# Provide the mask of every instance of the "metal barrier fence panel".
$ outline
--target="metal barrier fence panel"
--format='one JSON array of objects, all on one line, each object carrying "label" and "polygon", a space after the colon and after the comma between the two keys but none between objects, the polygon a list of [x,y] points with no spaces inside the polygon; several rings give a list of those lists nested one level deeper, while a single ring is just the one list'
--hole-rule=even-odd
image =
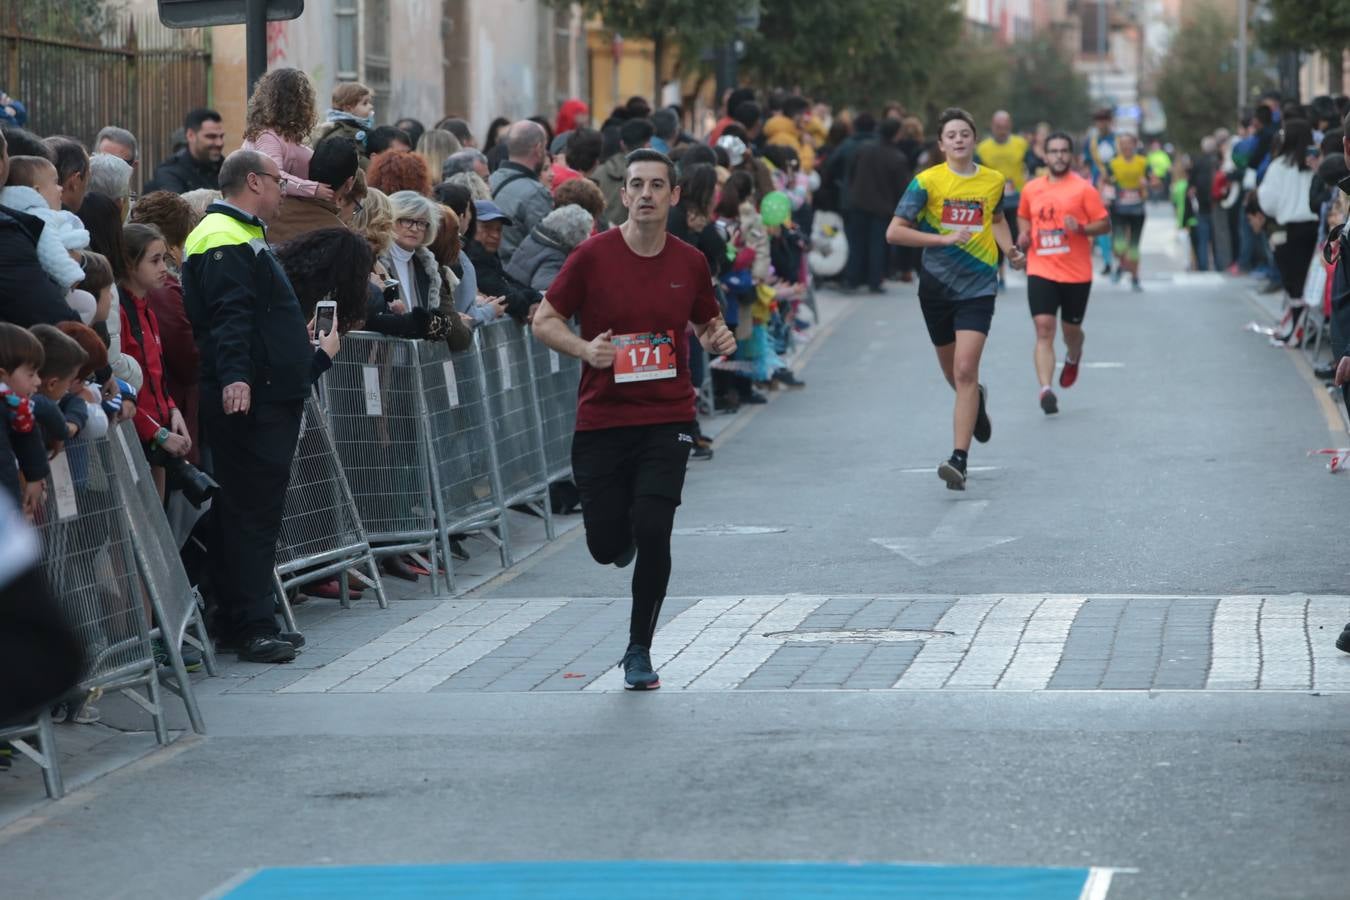
[{"label": "metal barrier fence panel", "polygon": [[375,568],[365,530],[357,513],[346,476],[338,458],[326,417],[317,400],[311,396],[305,403],[301,430],[288,487],[285,511],[277,550],[276,569],[284,588],[352,569],[368,568],[369,584],[375,589],[380,607],[387,608],[387,602]]},{"label": "metal barrier fence panel", "polygon": [[522,327],[510,320],[500,320],[478,329],[480,355],[483,362],[486,390],[503,493],[503,503],[508,506],[547,497],[548,483],[531,361]]},{"label": "metal barrier fence panel", "polygon": [[[106,438],[95,441],[74,441],[52,459],[47,498],[35,519],[42,540],[44,569],[53,592],[86,649],[91,663],[80,685],[81,689],[118,689],[152,715],[158,742],[167,743],[168,737],[160,700],[157,670],[152,649],[148,611],[152,605],[139,572],[128,511],[116,479],[129,476],[125,459],[119,468],[113,454],[122,452]],[[148,697],[140,695],[139,688],[145,687]]]},{"label": "metal barrier fence panel", "polygon": [[[160,637],[168,655],[175,679],[166,683],[183,699],[194,731],[205,734],[205,726],[181,657],[181,644],[186,640],[202,651],[209,673],[215,673],[214,652],[201,616],[196,593],[183,566],[178,546],[166,517],[151,473],[132,423],[124,422],[111,429],[107,440],[112,446],[114,482],[127,512],[133,548],[147,592],[151,598]],[[195,636],[188,633],[188,626],[193,626]]]},{"label": "metal barrier fence panel", "polygon": [[352,332],[344,337],[342,349],[331,371],[325,377],[325,393],[332,436],[361,521],[371,545],[434,546],[436,530],[430,487],[427,453],[424,438],[424,408],[414,342],[384,338],[376,334]]},{"label": "metal barrier fence panel", "polygon": [[550,483],[571,477],[571,450],[576,418],[577,395],[582,367],[581,359],[556,352],[529,334],[528,342],[533,359],[547,472]]},{"label": "metal barrier fence panel", "polygon": [[[457,532],[487,530],[505,556],[503,541],[501,491],[495,467],[487,405],[484,398],[482,360],[477,350],[454,354],[444,344],[421,342],[418,347],[429,440],[429,458],[435,467],[439,522],[445,535]],[[444,558],[449,559],[448,538],[442,546]]]}]

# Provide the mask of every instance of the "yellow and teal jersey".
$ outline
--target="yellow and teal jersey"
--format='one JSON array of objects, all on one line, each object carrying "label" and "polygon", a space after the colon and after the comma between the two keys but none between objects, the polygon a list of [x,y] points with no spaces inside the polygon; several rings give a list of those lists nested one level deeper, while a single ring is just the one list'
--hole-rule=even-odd
[{"label": "yellow and teal jersey", "polygon": [[894,215],[911,223],[919,231],[937,234],[965,231],[972,235],[964,244],[924,248],[920,289],[926,294],[957,300],[991,296],[997,292],[998,247],[992,231],[993,223],[1003,201],[1005,178],[1001,172],[979,165],[971,175],[960,175],[943,163],[916,174],[899,202]]},{"label": "yellow and teal jersey", "polygon": [[1148,163],[1144,156],[1136,154],[1127,160],[1123,155],[1118,155],[1109,162],[1108,167],[1111,182],[1115,189],[1113,211],[1123,215],[1138,215],[1143,214],[1147,197],[1147,183]]}]

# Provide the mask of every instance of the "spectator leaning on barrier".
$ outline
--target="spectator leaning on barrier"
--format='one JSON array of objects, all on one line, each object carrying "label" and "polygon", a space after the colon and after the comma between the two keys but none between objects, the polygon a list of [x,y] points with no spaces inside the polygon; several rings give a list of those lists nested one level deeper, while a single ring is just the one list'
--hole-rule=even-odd
[{"label": "spectator leaning on barrier", "polygon": [[448,313],[454,312],[452,296],[444,287],[437,262],[428,247],[438,234],[441,220],[439,205],[419,193],[405,189],[389,196],[394,220],[393,241],[380,262],[400,284],[399,297],[409,309],[439,310]]},{"label": "spectator leaning on barrier", "polygon": [[339,200],[349,193],[355,182],[359,168],[357,145],[349,137],[329,137],[315,146],[309,165],[310,178],[331,190],[333,199],[322,199],[318,197],[289,197],[282,205],[275,222],[268,223],[267,239],[274,247],[312,231],[329,228],[347,226],[340,216]]},{"label": "spectator leaning on barrier", "polygon": [[146,193],[164,189],[181,195],[199,189],[218,189],[218,174],[221,166],[225,135],[221,115],[213,109],[199,108],[188,112],[184,120],[187,146],[159,165],[152,179],[144,188]]},{"label": "spectator leaning on barrier", "polygon": [[1276,224],[1271,236],[1275,259],[1290,311],[1289,331],[1280,339],[1296,343],[1301,332],[1301,318],[1305,307],[1303,290],[1309,266],[1317,245],[1319,216],[1308,206],[1314,171],[1309,162],[1309,149],[1312,145],[1312,132],[1309,123],[1301,118],[1284,121],[1268,167],[1257,193],[1261,211]]},{"label": "spectator leaning on barrier", "polygon": [[198,377],[200,358],[184,305],[181,272],[185,243],[200,218],[182,197],[167,191],[156,191],[141,198],[132,211],[132,223],[154,226],[164,236],[167,252],[165,260],[168,276],[161,285],[148,291],[145,299],[157,322],[162,350],[165,386],[172,401],[183,416],[192,445],[187,458],[193,465],[200,465]]},{"label": "spectator leaning on barrier", "polygon": [[506,274],[501,255],[503,248],[502,233],[511,220],[496,204],[488,200],[474,202],[475,236],[468,246],[468,255],[474,266],[480,294],[505,300],[505,312],[521,324],[527,323],[540,299],[539,292]]},{"label": "spectator leaning on barrier", "polygon": [[508,258],[536,225],[553,209],[552,195],[540,179],[540,174],[547,162],[546,135],[544,128],[537,123],[526,120],[513,124],[506,135],[508,159],[494,172],[489,180],[493,201],[510,220],[502,235],[502,254]]},{"label": "spectator leaning on barrier", "polygon": [[272,582],[276,547],[306,398],[339,349],[338,331],[318,336],[321,348],[314,352],[295,291],[265,240],[265,220],[275,218],[282,200],[280,171],[273,159],[241,149],[228,156],[221,168],[220,187],[223,195],[189,237],[184,268],[185,302],[202,357],[201,380],[202,426],[220,491],[214,499],[210,546],[216,613],[214,633],[220,646],[235,646],[241,660],[268,663],[291,661],[303,636],[281,633],[275,620]]},{"label": "spectator leaning on barrier", "polygon": [[507,275],[541,293],[546,292],[570,253],[590,236],[594,224],[591,214],[580,206],[566,205],[554,210],[535,227],[512,256],[505,270]]},{"label": "spectator leaning on barrier", "polygon": [[480,294],[476,269],[466,250],[475,241],[477,225],[473,196],[468,188],[460,184],[449,183],[436,186],[436,197],[458,217],[460,236],[460,251],[456,263],[449,267],[460,281],[454,289],[455,307],[457,311],[471,319],[473,327],[495,320],[505,313],[506,301],[504,297],[488,297]]},{"label": "spectator leaning on barrier", "polygon": [[[38,373],[44,362],[43,346],[27,329],[12,323],[0,321],[0,486],[27,515],[32,515],[45,494],[45,480],[49,472],[45,447],[34,417],[31,400],[39,385]],[[21,488],[19,474],[26,484]]]}]

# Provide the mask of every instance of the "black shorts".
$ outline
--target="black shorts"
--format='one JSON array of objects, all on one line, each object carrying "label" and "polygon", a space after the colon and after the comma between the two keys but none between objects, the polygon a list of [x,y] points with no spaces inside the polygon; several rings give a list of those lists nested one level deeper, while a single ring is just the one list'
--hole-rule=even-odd
[{"label": "black shorts", "polygon": [[1113,233],[1113,241],[1115,252],[1132,260],[1137,260],[1139,256],[1139,250],[1145,219],[1144,213],[1121,213],[1113,212],[1111,216]]},{"label": "black shorts", "polygon": [[920,294],[921,307],[930,338],[934,346],[939,347],[955,343],[956,331],[965,330],[988,334],[994,312],[995,297],[991,295],[977,298],[957,300],[927,297]]},{"label": "black shorts", "polygon": [[580,495],[584,522],[587,526],[626,518],[635,498],[642,496],[654,496],[680,503],[689,455],[693,447],[694,423],[663,423],[576,432],[573,439],[572,458],[573,478]]},{"label": "black shorts", "polygon": [[1059,315],[1065,323],[1080,325],[1084,319],[1092,282],[1072,283],[1059,282],[1039,276],[1028,276],[1027,281],[1028,298],[1032,317],[1043,315],[1055,316]]}]

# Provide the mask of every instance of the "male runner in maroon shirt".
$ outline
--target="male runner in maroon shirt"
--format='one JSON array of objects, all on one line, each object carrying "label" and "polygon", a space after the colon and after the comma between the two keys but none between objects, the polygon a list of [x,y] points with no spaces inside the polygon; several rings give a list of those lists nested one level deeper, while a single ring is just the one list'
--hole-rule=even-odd
[{"label": "male runner in maroon shirt", "polygon": [[[703,348],[713,357],[735,352],[737,342],[721,318],[706,260],[700,251],[665,232],[669,208],[680,200],[672,161],[658,150],[640,149],[629,154],[621,199],[629,214],[624,224],[589,239],[571,254],[533,317],[533,334],[549,347],[583,360],[573,452],[573,475],[580,493],[588,546],[597,562],[625,567],[636,557],[629,645],[622,662],[627,690],[647,690],[661,686],[651,663],[650,648],[671,571],[670,542],[675,510],[680,502],[696,410],[688,366],[687,323],[692,322]],[[576,316],[582,336],[574,335],[566,321]]]}]

